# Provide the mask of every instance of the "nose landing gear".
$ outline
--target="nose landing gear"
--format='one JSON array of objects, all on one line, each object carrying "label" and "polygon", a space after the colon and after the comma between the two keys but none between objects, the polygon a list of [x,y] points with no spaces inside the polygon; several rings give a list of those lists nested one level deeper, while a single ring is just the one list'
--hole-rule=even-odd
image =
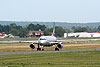
[{"label": "nose landing gear", "polygon": [[55,51],[59,51],[59,47],[58,49],[56,46]]}]

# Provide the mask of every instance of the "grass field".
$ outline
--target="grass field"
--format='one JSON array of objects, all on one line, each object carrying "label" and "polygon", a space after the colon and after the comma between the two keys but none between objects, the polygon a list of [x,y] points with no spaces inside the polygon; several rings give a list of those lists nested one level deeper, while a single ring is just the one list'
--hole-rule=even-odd
[{"label": "grass field", "polygon": [[[31,51],[31,48],[29,47],[30,43],[9,43],[7,44],[0,44],[0,52],[5,51],[13,51],[11,52],[18,51]],[[83,48],[100,48],[100,44],[96,44],[90,43],[92,44],[63,44],[63,49],[61,50],[66,49],[75,49],[80,48],[78,49]],[[46,50],[54,50],[55,48],[55,46],[51,47],[47,47],[43,48]],[[38,49],[37,48],[37,45],[34,46],[36,47],[34,50]],[[42,48],[42,47],[41,46],[41,48]]]},{"label": "grass field", "polygon": [[100,67],[100,51],[98,50],[94,50],[96,51],[80,51],[64,52],[55,52],[39,53],[25,54],[21,54],[7,55],[0,55],[0,67]]},{"label": "grass field", "polygon": [[[0,67],[100,67],[100,50],[97,50],[93,51],[77,51],[61,52],[52,52],[40,53],[24,54],[18,54],[4,55],[0,55]],[[29,44],[31,43],[3,43],[1,44],[0,45],[0,52],[7,51],[30,51],[31,49],[29,48]],[[80,48],[78,49],[83,48],[100,48],[100,41],[87,41],[89,42],[85,41],[87,42],[81,41],[83,42],[79,41],[78,43],[64,43],[63,45],[63,49],[71,49]],[[8,39],[0,39],[0,41],[11,40],[35,40],[39,38],[26,38],[14,39],[10,39],[6,38]],[[55,46],[51,47],[45,47],[45,50],[54,50]],[[38,46],[36,46],[35,51],[37,47]]]},{"label": "grass field", "polygon": [[[0,67],[100,67],[100,50],[97,50],[93,51],[77,51],[61,52],[52,52],[40,53],[24,54],[18,54],[4,55],[0,55]],[[93,41],[89,40],[91,41],[82,41],[82,42],[80,41],[76,43],[75,42],[69,43],[64,43],[63,45],[63,49],[71,49],[80,48],[78,49],[83,48],[100,48],[100,41]],[[31,43],[1,43],[0,46],[0,52],[7,51],[30,51],[31,49],[29,48],[29,44]],[[11,39],[8,38],[4,39],[0,39],[0,41],[13,40],[36,40],[39,38],[22,38],[18,39],[20,38],[16,39],[17,38],[13,39],[13,38]],[[55,46],[51,47],[45,47],[45,50],[54,50]],[[35,51],[37,47],[38,46],[36,46]]]}]

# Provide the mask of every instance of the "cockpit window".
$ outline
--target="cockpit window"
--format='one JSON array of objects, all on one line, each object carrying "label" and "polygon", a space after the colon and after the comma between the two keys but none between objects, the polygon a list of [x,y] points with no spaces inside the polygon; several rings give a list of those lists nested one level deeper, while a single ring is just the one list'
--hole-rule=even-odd
[{"label": "cockpit window", "polygon": [[45,40],[47,39],[41,38],[39,39],[41,40]]}]

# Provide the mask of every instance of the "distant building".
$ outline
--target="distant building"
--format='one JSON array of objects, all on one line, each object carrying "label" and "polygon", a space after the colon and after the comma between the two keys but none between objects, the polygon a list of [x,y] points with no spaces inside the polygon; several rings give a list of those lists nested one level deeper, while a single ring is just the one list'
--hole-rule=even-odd
[{"label": "distant building", "polygon": [[1,32],[3,33],[0,33],[0,38],[1,38],[6,35],[5,32]]},{"label": "distant building", "polygon": [[71,33],[64,33],[64,38],[71,37],[84,37],[82,38],[91,37],[100,37],[100,33],[95,32],[91,31],[93,32],[83,32]]},{"label": "distant building", "polygon": [[29,36],[34,36],[41,37],[39,36],[43,35],[43,31],[29,31]]},{"label": "distant building", "polygon": [[2,33],[0,33],[0,36],[2,36]]}]

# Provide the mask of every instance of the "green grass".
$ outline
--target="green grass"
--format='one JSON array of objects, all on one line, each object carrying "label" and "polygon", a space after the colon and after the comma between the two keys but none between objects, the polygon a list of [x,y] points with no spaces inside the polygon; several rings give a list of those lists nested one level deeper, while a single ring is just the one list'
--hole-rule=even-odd
[{"label": "green grass", "polygon": [[71,51],[67,52],[55,52],[39,53],[25,54],[21,54],[5,55],[0,55],[0,67],[89,67],[87,66],[92,67],[100,67],[100,51],[98,50],[94,50],[96,51],[75,51],[69,52]]}]

